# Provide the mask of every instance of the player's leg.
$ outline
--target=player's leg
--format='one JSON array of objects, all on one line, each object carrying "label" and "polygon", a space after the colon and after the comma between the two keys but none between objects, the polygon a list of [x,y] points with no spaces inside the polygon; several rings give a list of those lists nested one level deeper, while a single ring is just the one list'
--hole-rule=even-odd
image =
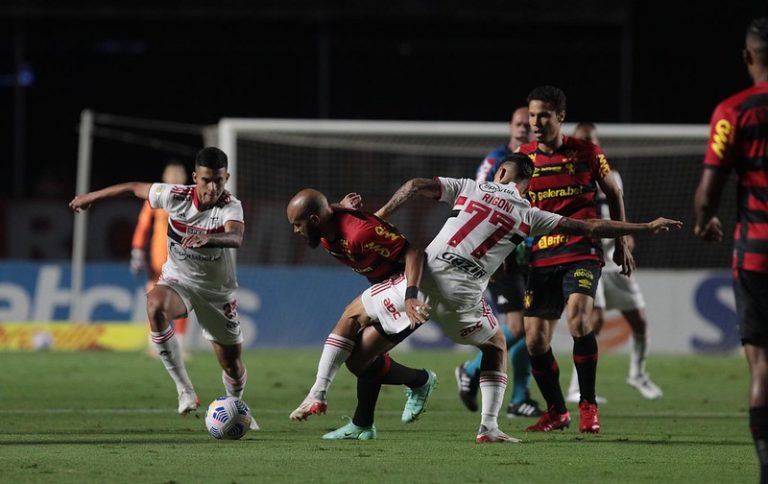
[{"label": "player's leg", "polygon": [[563,293],[567,296],[566,309],[566,316],[568,327],[574,341],[573,354],[573,360],[577,371],[581,396],[579,405],[580,415],[579,431],[584,432],[597,433],[600,429],[599,416],[595,393],[597,363],[598,359],[598,348],[596,336],[590,325],[590,317],[593,307],[593,303],[596,286],[600,276],[600,266],[595,262],[585,261],[572,264],[568,267],[563,279]]},{"label": "player's leg", "polygon": [[534,425],[527,427],[527,431],[548,431],[565,428],[570,425],[570,415],[566,407],[559,381],[559,367],[551,349],[552,332],[564,308],[561,271],[551,268],[533,268],[530,273],[524,300],[524,323],[526,344],[530,358],[533,376],[547,404],[547,410]]},{"label": "player's leg", "polygon": [[224,385],[227,396],[242,398],[245,386],[247,382],[247,370],[242,361],[242,346],[240,343],[229,345],[224,345],[216,341],[210,341],[216,355],[219,364],[222,369],[222,382]]},{"label": "player's leg", "polygon": [[[512,367],[513,381],[513,388],[507,410],[507,417],[538,417],[543,413],[539,406],[538,402],[531,398],[529,388],[531,377],[531,363],[525,340],[522,308],[518,310],[506,312],[507,327],[513,339],[507,341],[507,349]],[[522,293],[520,299],[522,303]]]},{"label": "player's leg", "polygon": [[[474,412],[478,410],[477,395],[479,388],[479,379],[483,355],[482,351],[478,351],[473,359],[469,360],[458,366],[455,370],[455,375],[459,392],[460,399],[467,409]],[[517,342],[513,335],[509,325],[501,325],[507,348],[508,350],[511,345]]]},{"label": "player's leg", "polygon": [[[598,336],[604,324],[604,313],[605,301],[602,289],[604,285],[602,279],[599,283],[592,310],[590,317],[590,325],[593,329],[594,334]],[[579,403],[581,398],[581,393],[579,385],[578,373],[575,363],[572,368],[571,377],[566,399],[567,402],[575,403]],[[607,403],[607,399],[596,395],[595,400],[600,404]]]},{"label": "player's leg", "polygon": [[648,340],[647,329],[648,325],[644,309],[634,309],[621,312],[632,328],[633,339],[633,343],[630,355],[630,362],[627,383],[638,390],[642,396],[648,399],[657,399],[663,397],[663,391],[650,379],[650,375],[646,370],[646,360]]},{"label": "player's leg", "polygon": [[181,349],[173,328],[168,322],[174,319],[186,315],[190,304],[183,300],[179,291],[183,291],[180,287],[172,288],[166,285],[156,285],[149,293],[147,297],[147,311],[150,324],[150,334],[152,342],[166,369],[176,385],[179,403],[178,412],[183,415],[197,409],[199,402],[185,367]]},{"label": "player's leg", "polygon": [[299,406],[289,416],[290,420],[299,421],[305,420],[312,415],[323,414],[327,411],[327,392],[339,369],[347,360],[354,349],[356,334],[362,327],[370,323],[370,319],[367,315],[360,296],[357,296],[347,307],[334,328],[327,338],[322,351],[318,364],[316,379],[308,394]]},{"label": "player's leg", "polygon": [[481,420],[476,439],[476,443],[516,442],[520,440],[511,438],[498,428],[498,415],[504,400],[504,394],[507,383],[507,353],[506,349],[507,343],[502,331],[497,330],[491,338],[478,346],[482,353],[482,360],[480,376],[481,410]]}]

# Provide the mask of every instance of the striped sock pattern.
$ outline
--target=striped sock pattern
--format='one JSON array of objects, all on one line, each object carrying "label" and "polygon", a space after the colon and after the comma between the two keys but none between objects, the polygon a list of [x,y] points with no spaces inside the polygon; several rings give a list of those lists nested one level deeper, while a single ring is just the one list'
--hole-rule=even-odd
[{"label": "striped sock pattern", "polygon": [[247,373],[247,369],[244,368],[242,375],[238,378],[233,378],[228,375],[225,371],[222,371],[222,381],[225,387],[227,396],[231,396],[239,398],[242,398],[248,375]]},{"label": "striped sock pattern", "polygon": [[321,400],[325,400],[325,395],[330,385],[342,364],[346,361],[353,350],[355,345],[354,341],[344,337],[331,333],[327,338],[319,362],[315,382],[309,394],[312,397]]},{"label": "striped sock pattern", "polygon": [[481,407],[482,411],[481,420],[481,425],[485,426],[488,430],[498,428],[497,418],[504,399],[504,395],[508,379],[506,373],[497,371],[481,371],[480,375]]},{"label": "striped sock pattern", "polygon": [[183,391],[193,391],[193,386],[187,372],[183,361],[182,354],[178,339],[175,335],[173,328],[171,326],[160,332],[150,332],[152,343],[155,346],[157,353],[162,361],[164,366],[176,385],[178,394]]}]

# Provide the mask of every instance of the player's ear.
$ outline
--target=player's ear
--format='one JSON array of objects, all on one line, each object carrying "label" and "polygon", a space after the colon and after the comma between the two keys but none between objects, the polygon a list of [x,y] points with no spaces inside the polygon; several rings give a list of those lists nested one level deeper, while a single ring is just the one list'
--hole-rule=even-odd
[{"label": "player's ear", "polygon": [[192,179],[195,184],[197,183],[197,175],[196,171],[193,171],[192,174]]},{"label": "player's ear", "polygon": [[227,171],[225,174],[225,183],[229,181],[230,177],[230,173]]},{"label": "player's ear", "polygon": [[563,123],[565,119],[566,115],[566,112],[564,111],[560,111],[557,115],[558,121],[561,123]]},{"label": "player's ear", "polygon": [[749,50],[745,48],[742,52],[743,59],[746,65],[749,66],[753,64],[754,63],[754,59],[752,55]]},{"label": "player's ear", "polygon": [[319,216],[316,214],[312,214],[308,217],[308,221],[313,225],[318,225],[320,220]]}]

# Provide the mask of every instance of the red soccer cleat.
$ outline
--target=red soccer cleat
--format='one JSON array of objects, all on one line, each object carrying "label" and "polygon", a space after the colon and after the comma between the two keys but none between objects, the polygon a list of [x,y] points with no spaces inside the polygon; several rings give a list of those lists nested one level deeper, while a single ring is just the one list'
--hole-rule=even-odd
[{"label": "red soccer cleat", "polygon": [[553,406],[548,411],[542,415],[536,423],[526,428],[526,432],[548,432],[559,429],[562,430],[569,427],[571,421],[569,412],[567,411],[563,414],[557,414]]},{"label": "red soccer cleat", "polygon": [[306,420],[313,415],[325,414],[328,406],[326,401],[314,399],[307,397],[298,408],[293,411],[289,416],[290,420],[297,421],[302,421]]},{"label": "red soccer cleat", "polygon": [[599,413],[597,404],[586,402],[588,401],[582,401],[579,405],[580,418],[579,427],[579,431],[583,433],[599,433],[600,430]]}]

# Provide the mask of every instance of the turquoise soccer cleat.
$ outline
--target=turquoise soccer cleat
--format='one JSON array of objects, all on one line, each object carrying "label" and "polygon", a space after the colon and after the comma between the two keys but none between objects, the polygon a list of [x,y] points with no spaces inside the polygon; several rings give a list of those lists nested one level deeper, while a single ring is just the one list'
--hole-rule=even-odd
[{"label": "turquoise soccer cleat", "polygon": [[349,420],[347,424],[322,436],[322,439],[327,440],[374,440],[377,436],[377,432],[374,424],[369,427],[359,427],[353,423],[349,417],[343,417]]},{"label": "turquoise soccer cleat", "polygon": [[437,377],[435,372],[427,369],[428,377],[427,382],[422,386],[414,390],[407,388],[406,391],[407,398],[404,410],[401,419],[402,423],[411,423],[418,419],[420,415],[426,411],[426,404],[429,397],[432,392],[437,385]]}]

